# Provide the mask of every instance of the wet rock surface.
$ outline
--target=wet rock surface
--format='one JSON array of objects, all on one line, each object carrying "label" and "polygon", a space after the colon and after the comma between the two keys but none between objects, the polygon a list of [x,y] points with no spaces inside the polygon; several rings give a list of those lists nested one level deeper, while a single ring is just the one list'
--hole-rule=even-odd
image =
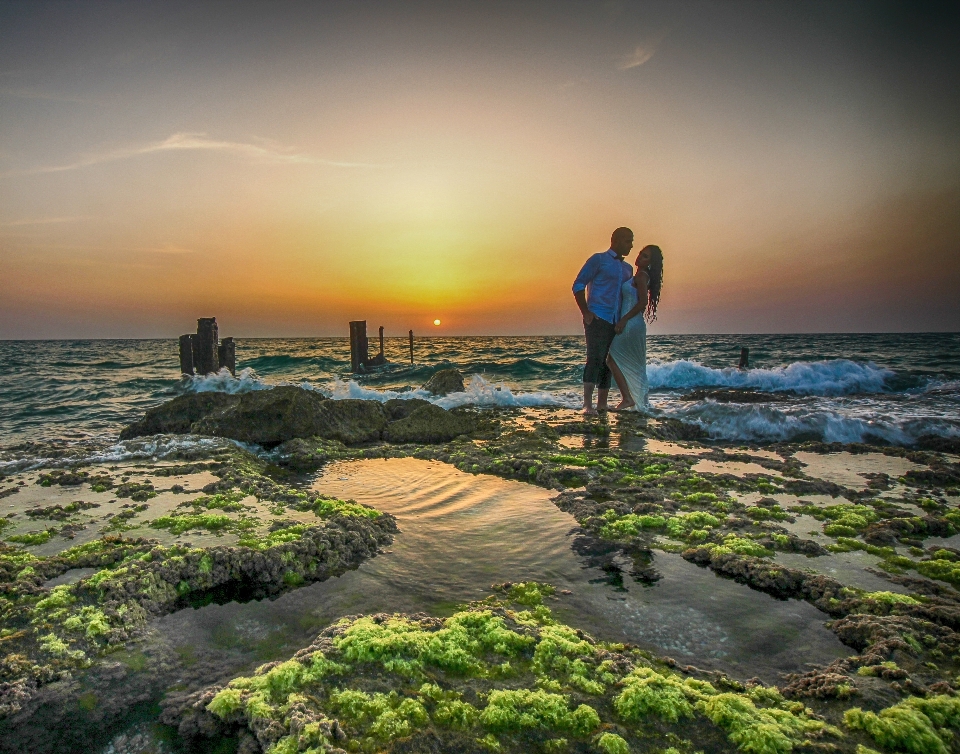
[{"label": "wet rock surface", "polygon": [[[857,654],[785,677],[778,693],[747,681],[683,670],[633,649],[602,648],[632,664],[594,695],[567,670],[565,675],[528,674],[534,655],[518,654],[517,659],[496,657],[496,652],[478,658],[497,667],[507,661],[524,669],[516,675],[450,676],[444,667],[419,684],[378,660],[343,662],[337,642],[346,629],[332,627],[309,650],[352,668],[308,686],[305,703],[268,691],[262,709],[249,706],[260,680],[237,688],[243,706],[221,716],[206,708],[224,691],[223,685],[191,697],[204,680],[223,676],[215,667],[186,681],[189,691],[170,693],[164,719],[194,741],[229,734],[246,752],[262,750],[295,735],[297,749],[596,750],[605,733],[621,737],[632,750],[741,751],[744,740],[711,718],[713,694],[678,691],[694,710],[679,727],[649,709],[641,726],[622,716],[614,700],[638,683],[628,679],[644,663],[667,681],[653,679],[657,699],[672,676],[708,681],[750,699],[755,708],[805,715],[832,728],[780,731],[787,738],[758,751],[953,751],[957,674],[960,673],[960,527],[958,464],[932,450],[818,443],[753,448],[698,444],[689,454],[674,444],[667,453],[654,448],[699,437],[697,430],[675,422],[612,416],[591,421],[564,411],[459,410],[450,413],[422,401],[316,401],[306,406],[316,415],[330,404],[347,404],[341,416],[327,419],[328,435],[261,440],[274,448],[268,462],[243,452],[204,467],[206,501],[186,508],[174,505],[163,532],[191,524],[221,526],[250,545],[159,545],[147,537],[122,537],[150,513],[132,507],[103,519],[110,496],[150,506],[167,494],[159,470],[148,479],[128,478],[102,469],[51,468],[38,474],[32,488],[73,495],[75,490],[100,489],[99,508],[69,498],[26,504],[0,531],[9,544],[0,553],[4,629],[0,639],[9,651],[0,665],[3,748],[55,739],[43,732],[55,720],[70,727],[69,711],[84,703],[98,724],[115,719],[135,701],[154,699],[159,688],[185,676],[182,664],[150,654],[131,683],[129,698],[109,690],[106,649],[130,653],[150,616],[206,600],[267,596],[308,583],[321,550],[350,552],[357,562],[373,554],[392,535],[388,519],[364,513],[348,501],[334,503],[291,486],[284,475],[315,469],[335,459],[411,456],[450,463],[472,474],[491,474],[556,490],[555,504],[578,519],[574,546],[587,562],[605,569],[613,589],[626,578],[652,584],[660,552],[680,553],[688,561],[780,599],[807,601],[823,612],[824,623]],[[567,714],[582,704],[594,707],[601,726],[581,736],[573,727],[503,730],[481,722],[494,690],[520,690],[565,696]],[[819,476],[793,455],[838,453],[907,459],[921,467],[895,473],[891,468],[861,473],[863,485],[848,486]],[[191,420],[206,404],[186,405],[149,418],[150,426],[212,425],[241,404],[226,402]],[[506,603],[488,606],[510,631],[542,643],[549,625],[531,604],[528,618]],[[85,544],[50,556],[32,555],[100,517],[117,531],[93,548]],[[886,579],[892,592],[851,587],[843,571],[830,567],[837,554],[861,555],[874,579]],[[295,395],[275,418],[256,425],[264,438],[302,427],[285,416],[303,397]],[[750,464],[770,473],[709,473],[693,467],[704,457],[719,464]],[[441,703],[471,703],[465,728],[442,722]],[[47,584],[73,568],[97,568],[97,574],[52,589]],[[406,616],[404,620],[431,634],[449,628],[440,617]],[[357,688],[367,696],[352,701],[333,700],[357,671]],[[892,726],[888,738],[875,735],[880,721],[911,720],[911,732]],[[774,561],[779,555],[809,556],[809,568]],[[590,667],[589,653],[567,655],[566,667]],[[374,729],[374,720],[407,720],[409,727]],[[407,699],[422,706],[425,715],[398,712]],[[181,471],[196,470],[203,458],[183,458]],[[272,505],[279,512],[264,527],[261,508]],[[280,678],[273,665],[252,677]],[[422,683],[435,683],[445,693],[421,692]],[[28,489],[5,479],[4,489]],[[27,493],[2,497],[4,506]]]},{"label": "wet rock surface", "polygon": [[254,674],[191,693],[171,694],[164,703],[163,721],[193,744],[230,735],[244,740],[249,751],[408,751],[662,751],[674,746],[703,751],[764,751],[757,746],[774,736],[779,752],[821,744],[848,751],[865,736],[848,736],[812,709],[784,698],[777,689],[683,666],[627,645],[600,643],[582,631],[554,620],[549,605],[553,600],[551,586],[529,582],[499,585],[497,593],[444,619],[427,615],[380,614],[350,617],[329,628],[287,661],[264,664]]},{"label": "wet rock surface", "polygon": [[378,440],[387,423],[385,413],[380,402],[354,400],[332,401],[315,392],[291,386],[281,386],[268,390],[245,393],[237,404],[222,411],[207,415],[194,426],[193,431],[198,434],[214,435],[262,445],[275,445],[291,439],[316,436],[328,440],[337,440],[350,444]]},{"label": "wet rock surface", "polygon": [[454,413],[428,403],[417,407],[403,418],[393,421],[388,425],[384,437],[387,441],[395,443],[434,443],[447,442],[459,436],[468,434],[476,428],[476,424],[469,415]]},{"label": "wet rock surface", "polygon": [[214,392],[202,392],[183,395],[148,411],[141,420],[125,428],[120,434],[120,439],[125,440],[145,436],[160,434],[185,434],[190,432],[195,423],[209,414],[235,406],[240,400],[240,396]]},{"label": "wet rock surface", "polygon": [[[0,751],[87,751],[84,745],[139,704],[151,702],[185,670],[149,628],[158,616],[212,602],[266,599],[354,568],[391,542],[397,530],[393,516],[353,503],[293,489],[266,476],[264,461],[233,446],[213,446],[214,461],[159,467],[156,477],[187,471],[203,478],[211,467],[220,477],[209,494],[186,493],[181,484],[172,493],[188,497],[166,515],[140,522],[137,518],[150,515],[150,504],[138,505],[100,520],[117,531],[46,556],[29,553],[32,539],[19,546],[0,544],[0,643],[5,652],[0,664]],[[152,530],[179,532],[232,532],[237,544],[195,547],[188,542],[165,543],[150,537],[124,537],[125,530]],[[64,516],[98,514],[101,504],[77,503],[27,508],[36,516],[62,521]],[[77,472],[81,485],[70,485],[71,493],[108,495],[123,486],[99,493],[110,473]],[[47,473],[38,475],[36,488],[51,487],[66,475]],[[130,487],[155,487],[126,481]],[[263,509],[240,500],[256,500]]]},{"label": "wet rock surface", "polygon": [[456,392],[464,392],[465,388],[463,375],[458,369],[444,369],[438,371],[432,375],[430,379],[423,385],[423,389],[435,395],[444,396]]}]

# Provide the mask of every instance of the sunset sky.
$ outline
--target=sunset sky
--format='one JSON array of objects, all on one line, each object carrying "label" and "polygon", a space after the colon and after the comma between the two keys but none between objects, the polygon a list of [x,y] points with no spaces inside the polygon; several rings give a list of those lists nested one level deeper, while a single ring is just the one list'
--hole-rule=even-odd
[{"label": "sunset sky", "polygon": [[347,335],[347,320],[364,319],[392,334],[549,334],[581,331],[569,286],[587,255],[607,248],[613,227],[631,226],[639,244],[659,243],[666,259],[661,314],[651,333],[960,330],[960,6],[954,2],[579,2],[351,3],[0,2],[0,338],[173,337],[193,329],[197,316],[217,316],[223,334],[239,336]]}]

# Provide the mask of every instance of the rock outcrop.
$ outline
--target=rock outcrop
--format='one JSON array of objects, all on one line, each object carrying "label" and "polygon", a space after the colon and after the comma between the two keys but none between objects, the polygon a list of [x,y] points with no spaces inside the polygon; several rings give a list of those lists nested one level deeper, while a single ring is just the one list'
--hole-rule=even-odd
[{"label": "rock outcrop", "polygon": [[452,413],[432,404],[427,403],[414,409],[408,416],[388,424],[384,439],[394,443],[428,443],[447,442],[461,435],[471,433],[475,428],[474,422],[468,417]]},{"label": "rock outcrop", "polygon": [[240,400],[241,396],[215,392],[204,392],[183,395],[147,411],[141,420],[125,428],[120,434],[121,440],[158,434],[185,434],[191,432],[192,425],[209,414],[235,406]]},{"label": "rock outcrop", "polygon": [[351,444],[378,440],[388,423],[383,405],[375,401],[353,400],[332,401],[315,392],[292,386],[280,386],[269,390],[245,393],[237,404],[219,412],[209,414],[192,427],[194,433],[226,437],[240,441],[268,445],[278,444],[288,440],[315,436]]},{"label": "rock outcrop", "polygon": [[423,389],[428,391],[435,395],[444,396],[450,393],[457,392],[464,392],[465,389],[463,375],[458,369],[443,369],[433,374],[429,380],[423,385]]},{"label": "rock outcrop", "polygon": [[384,407],[388,417],[389,421],[393,422],[406,418],[418,408],[431,405],[429,401],[412,397],[411,399],[392,399],[385,402]]},{"label": "rock outcrop", "polygon": [[393,400],[382,403],[372,400],[331,400],[315,392],[292,386],[280,386],[275,388],[236,395],[206,393],[181,396],[147,412],[143,419],[125,428],[121,434],[121,440],[160,433],[179,434],[189,433],[222,437],[270,447],[298,439],[314,442],[333,441],[349,445],[385,440],[395,443],[429,443],[446,442],[476,429],[476,421],[469,416],[448,411],[421,399]]}]

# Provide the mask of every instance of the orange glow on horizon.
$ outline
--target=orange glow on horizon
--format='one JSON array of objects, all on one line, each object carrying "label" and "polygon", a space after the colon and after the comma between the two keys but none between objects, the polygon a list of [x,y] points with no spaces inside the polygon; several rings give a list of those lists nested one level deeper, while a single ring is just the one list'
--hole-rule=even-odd
[{"label": "orange glow on horizon", "polygon": [[[568,334],[582,331],[570,284],[588,255],[606,249],[613,228],[633,227],[638,245],[659,244],[665,255],[664,289],[653,333],[960,329],[960,138],[951,137],[950,97],[936,89],[936,108],[911,99],[926,83],[877,96],[872,71],[892,59],[889,46],[877,46],[871,66],[837,64],[852,48],[821,49],[830,34],[806,35],[776,3],[756,17],[720,2],[690,16],[681,4],[656,13],[628,4],[567,6],[548,15],[517,8],[507,22],[493,10],[396,10],[386,3],[372,16],[323,4],[225,10],[203,4],[188,18],[175,5],[164,10],[179,26],[119,6],[106,15],[96,6],[76,6],[74,23],[57,25],[26,3],[10,12],[20,20],[0,32],[4,81],[0,94],[0,337],[174,337],[198,316],[214,315],[235,336],[344,335],[350,319],[367,319],[397,334],[443,326],[444,334]],[[644,39],[661,39],[639,58],[634,53]]]}]

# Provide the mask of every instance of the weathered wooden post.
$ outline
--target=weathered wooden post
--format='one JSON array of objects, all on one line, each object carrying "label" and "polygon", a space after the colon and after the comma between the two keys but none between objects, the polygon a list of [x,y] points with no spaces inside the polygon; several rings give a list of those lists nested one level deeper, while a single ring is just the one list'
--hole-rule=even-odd
[{"label": "weathered wooden post", "polygon": [[197,373],[203,375],[219,372],[219,362],[217,349],[218,343],[218,329],[215,317],[198,319],[197,336],[198,348],[195,354],[194,365]]},{"label": "weathered wooden post", "polygon": [[368,368],[384,365],[386,362],[384,350],[384,329],[381,325],[379,328],[379,351],[375,356],[371,357],[367,356],[364,366]]},{"label": "weathered wooden post", "polygon": [[357,373],[365,366],[368,360],[368,342],[366,334],[366,321],[349,321],[350,335],[351,359],[351,366],[352,372]]},{"label": "weathered wooden post", "polygon": [[410,363],[413,364],[414,362],[414,336],[412,328],[409,332],[409,341],[410,359]]},{"label": "weathered wooden post", "polygon": [[741,349],[739,365],[738,366],[739,369],[744,370],[748,369],[749,353],[749,349],[746,347],[742,347]]},{"label": "weathered wooden post", "polygon": [[217,348],[219,364],[222,367],[227,367],[234,377],[236,373],[236,354],[234,337],[225,337]]},{"label": "weathered wooden post", "polygon": [[180,335],[179,342],[179,354],[181,373],[188,375],[194,375],[194,370],[193,343],[194,335],[190,334]]}]

